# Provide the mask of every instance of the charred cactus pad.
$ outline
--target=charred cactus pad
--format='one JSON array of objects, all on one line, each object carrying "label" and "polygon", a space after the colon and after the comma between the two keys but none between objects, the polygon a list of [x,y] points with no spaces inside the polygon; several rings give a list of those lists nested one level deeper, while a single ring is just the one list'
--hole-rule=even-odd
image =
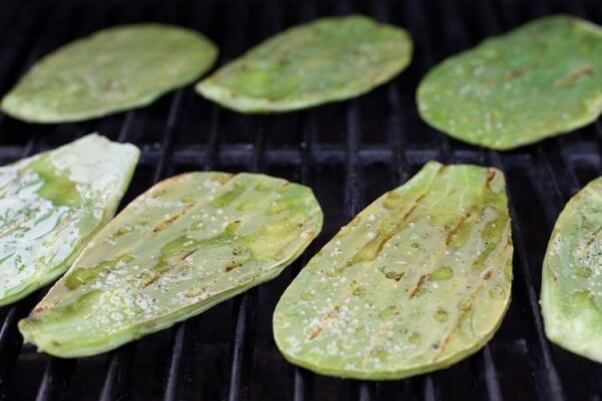
[{"label": "charred cactus pad", "polygon": [[504,150],[536,142],[547,137],[565,133],[594,121],[602,111],[602,29],[596,25],[572,16],[552,16],[538,19],[502,36],[486,40],[475,48],[449,58],[430,71],[420,84],[417,95],[420,114],[430,124],[457,139],[488,148]]},{"label": "charred cactus pad", "polygon": [[446,367],[476,351],[492,337],[510,303],[512,244],[503,174],[496,169],[465,165],[446,166],[430,161],[417,175],[404,185],[382,196],[361,212],[332,239],[308,264],[288,288],[277,305],[273,321],[276,344],[289,361],[322,374],[361,379],[397,379]]},{"label": "charred cactus pad", "polygon": [[553,342],[566,349],[596,361],[602,363],[602,178],[598,178],[590,183],[569,201],[559,217],[552,233],[544,261],[542,282],[541,303],[547,337]]},{"label": "charred cactus pad", "polygon": [[115,27],[103,30],[59,49],[45,57],[29,71],[12,91],[3,99],[1,107],[4,112],[22,120],[44,123],[77,121],[100,116],[149,104],[163,93],[191,82],[195,80],[213,65],[217,52],[215,46],[202,35],[190,30],[166,25],[152,24],[140,24]]},{"label": "charred cactus pad", "polygon": [[390,79],[405,68],[411,59],[412,45],[411,39],[404,29],[378,23],[364,16],[348,16],[325,18],[290,29],[271,38],[224,67],[197,85],[197,91],[204,96],[226,107],[245,113],[279,112],[299,109],[352,97],[362,94]]},{"label": "charred cactus pad", "polygon": [[92,134],[55,150],[36,155],[0,169],[0,305],[4,305],[22,298],[55,279],[65,271],[92,235],[114,215],[116,208],[128,185],[139,156],[139,151],[134,145],[114,143],[101,136]]},{"label": "charred cactus pad", "polygon": [[100,353],[198,314],[214,305],[276,276],[301,253],[321,229],[322,212],[310,189],[284,180],[257,174],[231,174],[210,172],[184,174],[161,182],[135,200],[97,234],[61,280],[57,282],[28,318],[19,322],[19,328],[26,341],[36,344],[39,350],[62,357],[76,357]]}]

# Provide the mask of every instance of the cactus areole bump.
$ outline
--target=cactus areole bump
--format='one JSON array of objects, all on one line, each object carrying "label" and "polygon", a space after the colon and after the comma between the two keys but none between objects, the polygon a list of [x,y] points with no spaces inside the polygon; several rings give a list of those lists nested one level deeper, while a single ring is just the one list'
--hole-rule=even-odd
[{"label": "cactus areole bump", "polygon": [[602,178],[597,178],[591,182],[568,202],[556,223],[549,242],[543,266],[541,301],[542,312],[544,319],[546,335],[551,341],[568,350],[598,362],[602,364]]},{"label": "cactus areole bump", "polygon": [[61,280],[57,282],[28,318],[19,322],[19,328],[26,341],[37,345],[38,349],[60,357],[76,357],[100,353],[198,314],[216,304],[276,276],[299,255],[319,232],[322,224],[322,212],[310,189],[284,180],[257,174],[230,174],[214,172],[199,172],[180,175],[160,182],[127,206],[119,215],[97,234]]},{"label": "cactus areole bump", "polygon": [[341,377],[376,380],[401,378],[443,368],[477,351],[491,338],[499,325],[509,304],[512,274],[512,241],[503,174],[495,169],[466,165],[446,166],[430,161],[409,182],[383,195],[360,213],[347,225],[312,259],[287,289],[276,307],[273,322],[276,344],[287,360],[316,372]]},{"label": "cactus areole bump", "polygon": [[112,218],[120,201],[128,186],[140,154],[139,149],[130,144],[115,143],[99,135],[91,134],[54,150],[48,151],[0,168],[0,305],[5,305],[20,299],[51,282],[66,271],[94,233]]}]

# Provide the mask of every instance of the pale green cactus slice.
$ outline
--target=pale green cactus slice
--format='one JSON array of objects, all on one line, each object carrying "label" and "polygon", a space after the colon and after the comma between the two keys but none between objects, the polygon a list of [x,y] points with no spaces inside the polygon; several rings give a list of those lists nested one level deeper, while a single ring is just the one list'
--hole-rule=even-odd
[{"label": "pale green cactus slice", "polygon": [[225,66],[198,84],[196,88],[200,94],[226,107],[245,113],[258,113],[281,112],[299,109],[358,96],[387,81],[404,69],[411,60],[412,42],[407,32],[401,28],[378,23],[367,17],[355,15],[353,16],[324,18],[302,25],[291,28],[271,38],[249,51],[240,58]]},{"label": "pale green cactus slice", "polygon": [[156,24],[138,24],[112,27],[71,43],[51,53],[38,62],[3,100],[1,106],[4,112],[19,119],[41,123],[51,123],[84,120],[147,105],[166,92],[196,80],[213,65],[217,55],[217,48],[200,33],[179,27]]},{"label": "pale green cactus slice", "polygon": [[287,360],[318,373],[349,378],[376,380],[396,379],[444,368],[477,351],[491,338],[501,322],[509,303],[512,277],[512,241],[503,174],[495,169],[468,165],[446,166],[430,161],[409,182],[383,195],[360,213],[333,238],[308,264],[286,290],[276,307],[273,323],[276,344]]},{"label": "pale green cactus slice", "polygon": [[541,303],[547,337],[553,342],[566,349],[602,364],[602,178],[597,178],[591,182],[568,202],[556,223],[549,242],[543,265]]},{"label": "pale green cactus slice", "polygon": [[22,298],[52,281],[65,272],[86,243],[96,231],[112,218],[119,203],[129,184],[139,156],[139,151],[134,145],[114,143],[99,135],[91,134],[54,150],[42,153],[7,166],[0,167],[0,305],[5,305]]},{"label": "pale green cactus slice", "polygon": [[300,254],[320,231],[322,223],[322,212],[311,190],[307,187],[264,175],[243,173],[236,175],[214,172],[182,174],[161,182],[136,199],[96,235],[63,278],[57,282],[28,318],[19,322],[19,328],[26,341],[37,345],[39,350],[61,357],[76,357],[100,353],[198,314],[214,305],[275,277]]},{"label": "pale green cactus slice", "polygon": [[598,26],[575,17],[562,15],[545,17],[531,22],[504,35],[486,40],[476,47],[446,59],[430,71],[418,86],[417,99],[420,114],[428,123],[459,140],[489,148],[505,150],[536,142],[548,137],[565,133],[594,121],[602,110],[602,29]]}]

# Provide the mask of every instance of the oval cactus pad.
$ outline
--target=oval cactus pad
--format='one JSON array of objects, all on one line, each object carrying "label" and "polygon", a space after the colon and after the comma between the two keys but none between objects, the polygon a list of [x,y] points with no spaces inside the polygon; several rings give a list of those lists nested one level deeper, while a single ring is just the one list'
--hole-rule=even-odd
[{"label": "oval cactus pad", "polygon": [[90,238],[97,230],[112,218],[119,203],[129,184],[139,156],[139,151],[134,145],[114,143],[101,136],[91,134],[55,150],[45,152],[4,167],[0,167],[0,305],[8,304],[22,298],[52,281],[65,272]]},{"label": "oval cactus pad", "polygon": [[553,342],[566,349],[598,362],[602,364],[602,178],[597,178],[589,184],[569,201],[557,220],[549,242],[547,252],[544,260],[541,296],[541,304],[547,337]]},{"label": "oval cactus pad", "polygon": [[3,100],[1,106],[3,111],[16,118],[32,122],[49,123],[83,120],[149,104],[165,92],[189,83],[197,79],[214,64],[217,53],[215,46],[200,33],[179,27],[155,24],[138,24],[113,27],[99,31],[88,37],[78,40],[51,53],[38,62]]},{"label": "oval cactus pad", "polygon": [[459,140],[489,148],[505,150],[536,142],[548,137],[565,133],[594,121],[602,110],[602,30],[599,26],[572,16],[552,16],[538,19],[501,36],[486,40],[475,48],[449,58],[432,69],[420,83],[417,94],[418,107],[421,115],[428,123]]},{"label": "oval cactus pad", "polygon": [[276,344],[288,361],[319,373],[336,376],[370,380],[396,379],[443,368],[477,351],[491,338],[501,321],[509,304],[512,274],[512,243],[503,174],[495,169],[466,165],[446,166],[430,161],[409,182],[385,194],[368,206],[347,225],[312,259],[287,289],[276,307],[273,322]]},{"label": "oval cactus pad", "polygon": [[320,231],[322,223],[322,212],[310,188],[260,174],[231,174],[212,172],[180,175],[160,182],[131,203],[93,239],[62,279],[56,283],[30,316],[19,323],[19,328],[26,341],[33,343],[42,351],[62,357],[76,357],[100,353],[198,314],[214,305],[276,276],[300,254]]},{"label": "oval cactus pad", "polygon": [[202,95],[228,108],[247,113],[264,113],[294,110],[357,96],[387,81],[404,69],[410,61],[413,43],[406,31],[400,28],[378,23],[365,16],[352,16],[323,18],[310,23],[294,27],[269,39],[219,70],[198,84],[196,89]]}]

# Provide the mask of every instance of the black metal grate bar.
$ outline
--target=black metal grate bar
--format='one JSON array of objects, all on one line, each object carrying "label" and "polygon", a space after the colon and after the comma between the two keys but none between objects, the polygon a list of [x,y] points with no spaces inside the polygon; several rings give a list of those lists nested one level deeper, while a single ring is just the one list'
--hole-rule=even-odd
[{"label": "black metal grate bar", "polygon": [[[542,395],[541,400],[561,401],[564,399],[562,386],[556,372],[556,369],[551,357],[548,344],[543,333],[543,323],[539,312],[538,297],[535,291],[534,281],[531,275],[527,254],[524,243],[524,237],[522,233],[517,213],[514,207],[514,195],[510,187],[507,188],[509,203],[510,214],[513,221],[512,225],[513,233],[513,241],[515,245],[515,250],[520,267],[520,272],[525,283],[530,310],[535,328],[537,338],[535,359],[540,368],[536,370],[540,384],[539,389]],[[507,172],[500,156],[497,152],[491,152],[491,160],[494,166],[503,171]]]}]

